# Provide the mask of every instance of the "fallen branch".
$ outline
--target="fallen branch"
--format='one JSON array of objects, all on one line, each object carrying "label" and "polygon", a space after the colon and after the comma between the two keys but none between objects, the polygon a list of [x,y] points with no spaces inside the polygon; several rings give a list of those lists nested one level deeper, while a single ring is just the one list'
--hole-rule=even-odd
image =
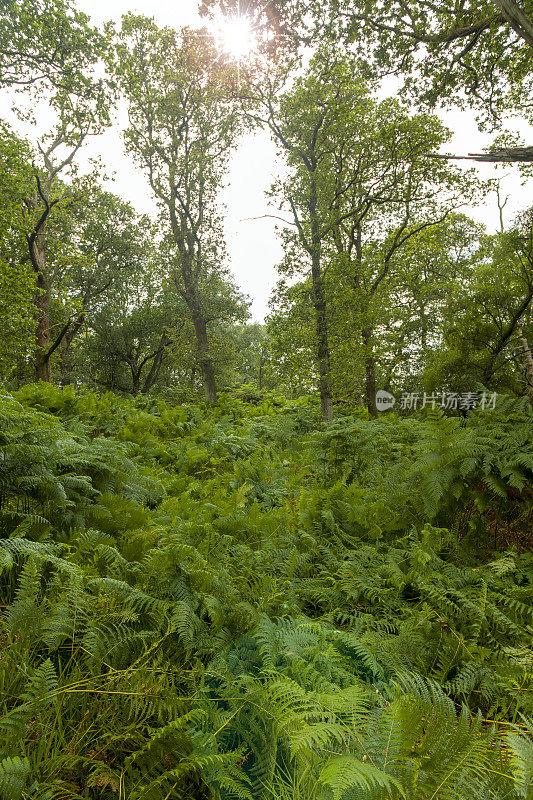
[{"label": "fallen branch", "polygon": [[465,156],[446,154],[427,154],[432,158],[447,160],[473,160],[481,162],[528,163],[533,163],[533,146],[525,147],[499,148],[492,149],[485,153],[471,153]]}]

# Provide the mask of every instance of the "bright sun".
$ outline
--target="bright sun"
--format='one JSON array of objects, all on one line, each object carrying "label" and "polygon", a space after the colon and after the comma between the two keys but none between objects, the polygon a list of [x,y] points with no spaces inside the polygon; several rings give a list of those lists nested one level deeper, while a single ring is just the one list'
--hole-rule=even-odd
[{"label": "bright sun", "polygon": [[257,40],[253,29],[251,20],[247,16],[236,15],[229,17],[223,17],[218,20],[216,27],[215,34],[218,46],[235,60],[240,61],[250,56],[257,45]]}]

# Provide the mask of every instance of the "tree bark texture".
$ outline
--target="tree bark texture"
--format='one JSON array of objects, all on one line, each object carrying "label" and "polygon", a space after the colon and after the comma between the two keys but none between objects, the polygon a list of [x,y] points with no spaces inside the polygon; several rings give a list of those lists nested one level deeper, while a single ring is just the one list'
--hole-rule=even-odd
[{"label": "tree bark texture", "polygon": [[362,330],[362,336],[365,347],[365,391],[367,408],[372,417],[377,418],[379,417],[376,400],[375,359],[372,346],[372,331],[369,327]]}]

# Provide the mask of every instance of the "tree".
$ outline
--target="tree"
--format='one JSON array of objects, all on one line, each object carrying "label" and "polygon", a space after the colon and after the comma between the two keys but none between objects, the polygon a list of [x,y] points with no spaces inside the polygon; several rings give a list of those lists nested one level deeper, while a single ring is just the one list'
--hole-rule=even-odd
[{"label": "tree", "polygon": [[26,230],[21,211],[24,200],[32,181],[31,152],[28,143],[16,136],[3,122],[0,126],[0,332],[0,375],[7,378],[17,361],[26,358],[31,350],[34,323],[33,302],[35,290],[31,269],[24,259],[26,248],[25,236]]},{"label": "tree", "polygon": [[[83,77],[83,87],[69,83],[66,87],[59,87],[50,102],[56,114],[56,120],[49,133],[38,140],[39,163],[34,169],[34,186],[24,199],[28,231],[26,235],[29,259],[35,275],[36,287],[35,302],[37,322],[35,348],[35,367],[37,380],[51,381],[50,357],[61,341],[51,343],[50,322],[50,305],[53,283],[57,276],[57,265],[53,265],[50,260],[51,241],[49,235],[50,226],[57,220],[60,227],[63,223],[61,217],[62,213],[80,199],[65,184],[66,179],[75,175],[75,158],[87,137],[101,132],[109,122],[109,110],[110,100],[105,82],[99,79],[93,82],[90,75],[87,80]],[[56,254],[60,252],[60,261],[67,255],[56,247]],[[83,70],[83,58],[78,64],[78,69]]]},{"label": "tree", "polygon": [[[316,46],[317,41],[342,43],[360,56],[368,73],[378,77],[394,74],[400,77],[411,98],[432,108],[438,103],[474,107],[482,119],[492,125],[498,124],[506,113],[519,113],[532,120],[530,99],[533,88],[531,62],[533,42],[533,8],[530,2],[520,3],[515,0],[390,0],[376,3],[372,0],[329,0],[279,0],[266,4],[258,0],[249,0],[246,13],[253,21],[254,28],[262,32],[263,49],[269,54]],[[532,161],[532,147],[523,148],[500,144],[484,154],[471,154],[475,161]],[[203,13],[207,15],[220,11],[228,15],[240,13],[241,4],[234,0],[203,0]]]},{"label": "tree", "polygon": [[353,134],[349,126],[350,111],[355,107],[360,110],[367,101],[366,92],[353,70],[353,65],[343,64],[325,49],[320,55],[315,57],[310,70],[304,79],[298,79],[293,90],[277,97],[271,86],[259,87],[259,100],[266,113],[263,119],[286,156],[291,176],[285,181],[278,182],[274,189],[276,195],[287,203],[292,213],[296,230],[291,246],[304,248],[309,264],[312,283],[315,324],[316,359],[323,421],[330,423],[333,415],[333,399],[331,381],[331,360],[324,279],[323,247],[339,217],[339,210],[342,196],[347,188],[343,185],[326,184],[325,179],[334,157],[332,148],[339,147],[348,151],[353,143]]},{"label": "tree", "polygon": [[154,228],[147,217],[139,216],[127,202],[95,185],[80,192],[83,196],[71,211],[72,237],[70,244],[72,259],[61,278],[62,312],[59,329],[55,334],[52,348],[58,347],[61,355],[61,372],[63,384],[69,381],[72,344],[93,315],[109,301],[111,295],[119,295],[127,305],[130,301],[127,287],[144,272],[157,283],[156,248],[153,242]]},{"label": "tree", "polygon": [[448,303],[458,286],[470,287],[477,267],[487,259],[487,236],[484,227],[461,214],[452,214],[437,226],[422,229],[408,241],[397,255],[397,266],[379,329],[379,359],[384,388],[389,391],[394,388],[420,388],[420,382],[432,353],[441,347]]},{"label": "tree", "polygon": [[[34,186],[28,187],[24,198],[27,253],[35,278],[34,301],[36,316],[35,355],[35,373],[37,380],[51,380],[50,359],[61,339],[51,343],[50,324],[50,307],[52,286],[58,269],[50,263],[50,229],[55,223],[55,219],[73,200],[60,182],[72,167],[75,156],[88,135],[98,133],[108,121],[109,85],[102,77],[96,76],[96,67],[107,53],[108,36],[89,26],[88,17],[75,9],[68,0],[2,0],[0,7],[0,87],[32,88],[41,94],[47,89],[49,102],[57,117],[57,122],[49,134],[38,142],[41,163],[34,169]],[[30,110],[25,117],[34,120],[34,113]]]},{"label": "tree", "polygon": [[[35,367],[37,380],[51,380],[50,357],[59,344],[50,342],[50,306],[52,285],[56,268],[49,264],[49,230],[59,212],[74,200],[60,183],[72,168],[75,157],[87,136],[101,131],[108,121],[110,84],[103,78],[96,75],[97,67],[107,53],[108,43],[107,32],[102,33],[89,26],[87,16],[77,11],[68,0],[2,0],[0,7],[0,86],[37,87],[38,93],[48,90],[48,101],[57,118],[52,130],[39,141],[40,164],[34,168],[35,182],[24,198],[27,248],[36,283],[34,300],[37,320],[35,348]],[[34,113],[30,110],[25,116],[34,121]]]},{"label": "tree", "polygon": [[[508,0],[393,0],[377,3],[372,0],[344,0],[324,3],[317,0],[277,0],[265,14],[260,0],[253,0],[248,5],[248,12],[263,29],[278,37],[278,48],[295,41],[309,45],[321,39],[344,42],[364,58],[368,66],[378,75],[397,73],[407,78],[407,84],[417,97],[431,104],[443,99],[455,103],[471,103],[492,120],[510,108],[530,114],[531,76],[531,49],[533,45],[533,10],[531,4]],[[204,2],[207,8],[220,5],[230,14],[237,2]]]},{"label": "tree", "polygon": [[[35,275],[36,287],[34,303],[36,312],[35,355],[35,379],[51,382],[51,356],[62,341],[62,335],[51,342],[50,307],[54,285],[58,280],[68,258],[65,228],[69,226],[67,209],[77,199],[59,179],[60,174],[72,166],[72,162],[86,135],[83,130],[59,131],[46,148],[40,147],[44,169],[35,171],[35,187],[24,199],[28,231],[26,235],[29,259]],[[58,157],[54,157],[64,144],[67,150]],[[50,237],[50,230],[55,227],[55,237]],[[63,229],[62,238],[58,232]]]},{"label": "tree", "polygon": [[90,374],[85,376],[85,380],[92,380],[99,386],[115,391],[132,394],[147,394],[157,382],[163,369],[179,342],[178,335],[187,322],[184,303],[180,308],[175,295],[163,291],[154,284],[146,285],[138,284],[137,292],[129,290],[129,302],[124,302],[124,295],[117,292],[88,321],[89,333],[81,349],[81,356],[88,356]]},{"label": "tree", "polygon": [[509,391],[519,394],[531,394],[531,340],[533,332],[532,304],[533,299],[533,217],[531,210],[520,215],[511,229],[486,240],[484,251],[469,279],[451,286],[443,313],[443,342],[428,361],[425,380],[431,387],[438,383],[462,388],[473,383],[497,390]]},{"label": "tree", "polygon": [[[28,223],[28,231],[26,235],[29,258],[35,275],[36,287],[34,303],[36,312],[35,353],[35,379],[51,382],[51,356],[60,343],[62,336],[51,344],[50,307],[53,287],[64,264],[65,248],[65,238],[63,237],[61,253],[56,250],[58,257],[55,261],[51,251],[49,234],[52,223],[58,228],[64,227],[66,221],[64,215],[56,214],[67,207],[70,199],[67,189],[57,181],[58,176],[65,168],[70,166],[77,151],[81,145],[81,141],[74,143],[64,157],[54,161],[53,153],[63,142],[58,136],[42,153],[44,164],[44,172],[35,174],[35,190],[25,198]],[[56,235],[54,244],[61,241],[61,237]]]},{"label": "tree", "polygon": [[89,18],[75,8],[69,1],[61,0],[0,0],[0,86],[32,87],[46,85],[50,88],[82,94],[90,88],[92,80],[91,73],[95,63],[102,57],[106,49],[106,36],[89,25]]},{"label": "tree", "polygon": [[371,58],[381,74],[393,70],[408,76],[407,83],[416,96],[431,104],[441,100],[457,103],[465,102],[475,105],[485,117],[493,120],[510,107],[523,110],[528,109],[531,86],[531,48],[533,44],[533,16],[514,0],[483,0],[456,2],[452,0],[415,0],[409,3],[399,0],[376,4],[367,0],[357,0],[353,3],[329,6],[330,33],[340,34]]},{"label": "tree", "polygon": [[283,233],[287,255],[283,266],[287,274],[308,269],[311,276],[316,327],[316,356],[324,421],[331,421],[333,405],[331,366],[331,325],[328,303],[343,303],[334,287],[342,286],[350,298],[351,309],[348,313],[362,342],[365,375],[365,391],[369,410],[376,416],[375,340],[376,310],[382,307],[401,248],[420,230],[439,224],[470,190],[467,178],[425,157],[445,139],[445,132],[437,119],[424,114],[409,118],[396,101],[373,102],[362,84],[356,60],[341,56],[329,46],[316,54],[305,76],[277,100],[266,94],[261,98],[268,111],[267,122],[287,157],[289,176],[276,184],[275,193],[292,211],[295,231]]},{"label": "tree", "polygon": [[160,208],[162,222],[167,232],[169,270],[176,290],[186,303],[195,334],[206,399],[213,404],[217,398],[215,371],[209,340],[208,314],[202,289],[211,274],[219,273],[223,255],[220,244],[223,240],[221,223],[217,209],[216,196],[235,136],[239,129],[239,119],[236,108],[229,98],[222,68],[206,31],[160,29],[149,19],[130,15],[124,18],[118,50],[117,74],[128,103],[130,126],[126,132],[126,143],[137,162],[144,168]]}]

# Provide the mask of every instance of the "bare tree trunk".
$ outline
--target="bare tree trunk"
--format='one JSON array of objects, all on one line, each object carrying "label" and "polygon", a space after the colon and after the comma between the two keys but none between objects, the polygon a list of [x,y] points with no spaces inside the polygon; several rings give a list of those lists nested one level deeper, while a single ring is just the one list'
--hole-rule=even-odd
[{"label": "bare tree trunk", "polygon": [[320,257],[318,253],[312,256],[312,271],[314,294],[314,306],[316,322],[317,348],[317,360],[319,375],[319,387],[323,422],[331,424],[333,417],[333,401],[331,383],[331,367],[327,320],[327,309],[320,269]]},{"label": "bare tree trunk", "polygon": [[523,350],[522,357],[527,383],[527,391],[530,397],[533,397],[533,355],[528,341],[523,331],[522,327],[518,327],[517,331]]},{"label": "bare tree trunk", "polygon": [[366,402],[368,410],[372,417],[377,418],[379,417],[376,401],[375,361],[372,346],[372,331],[369,327],[362,330],[362,336],[365,347],[365,386]]},{"label": "bare tree trunk", "polygon": [[317,187],[313,176],[309,206],[309,210],[311,221],[311,246],[309,250],[311,258],[311,271],[313,287],[313,298],[316,322],[317,348],[317,358],[319,374],[319,387],[323,422],[328,425],[333,421],[333,398],[331,382],[331,365],[327,317],[327,306],[324,288],[321,261],[321,244],[317,214]]},{"label": "bare tree trunk", "polygon": [[322,415],[323,421],[327,424],[331,423],[333,416],[333,401],[331,383],[331,367],[326,312],[326,304],[323,295],[322,287],[319,287],[318,292],[315,287],[315,301],[317,344],[317,357],[319,373],[319,386]]},{"label": "bare tree trunk", "polygon": [[260,392],[262,390],[263,378],[263,370],[264,350],[262,346],[261,348],[260,355],[259,367],[258,386]]},{"label": "bare tree trunk", "polygon": [[202,313],[197,307],[192,310],[192,319],[195,331],[198,348],[200,368],[204,386],[205,398],[208,403],[216,404],[218,399],[216,382],[213,362],[210,354],[206,321]]},{"label": "bare tree trunk", "polygon": [[51,371],[49,354],[50,342],[50,287],[44,272],[44,262],[45,256],[43,248],[36,244],[34,248],[34,257],[40,269],[36,277],[37,290],[35,296],[35,303],[37,323],[35,337],[35,376],[37,381],[51,382]]},{"label": "bare tree trunk", "polygon": [[85,321],[85,314],[81,314],[74,324],[67,329],[62,338],[61,343],[60,369],[61,375],[61,385],[65,386],[72,382],[69,375],[72,371],[72,362],[71,358],[72,352],[72,343],[82,328]]}]

